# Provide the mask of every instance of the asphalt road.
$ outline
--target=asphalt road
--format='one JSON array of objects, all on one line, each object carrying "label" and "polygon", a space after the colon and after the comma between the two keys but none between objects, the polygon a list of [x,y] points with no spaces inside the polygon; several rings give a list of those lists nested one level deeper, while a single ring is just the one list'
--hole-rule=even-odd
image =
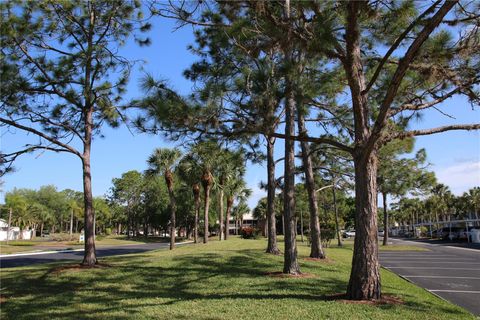
[{"label": "asphalt road", "polygon": [[[22,254],[17,256],[1,257],[0,260],[0,268],[7,268],[25,266],[34,264],[54,262],[64,260],[83,260],[83,249],[80,251],[61,251],[53,253],[46,253]],[[136,253],[140,253],[169,247],[169,243],[148,243],[146,244],[137,244],[120,246],[102,247],[97,247],[97,256],[101,258],[102,257],[127,254]],[[189,242],[185,243],[177,243],[177,245],[183,245]]]},{"label": "asphalt road", "polygon": [[480,316],[480,250],[463,248],[440,244],[422,244],[414,241],[392,240],[395,242],[404,242],[404,244],[422,246],[431,251],[382,251],[380,254],[380,261],[382,266],[386,268],[434,294],[439,296],[453,303],[463,307],[476,315]]}]

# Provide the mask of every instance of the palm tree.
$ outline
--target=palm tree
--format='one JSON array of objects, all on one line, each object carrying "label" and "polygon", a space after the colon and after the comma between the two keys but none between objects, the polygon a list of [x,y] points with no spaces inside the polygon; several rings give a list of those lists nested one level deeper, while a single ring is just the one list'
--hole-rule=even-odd
[{"label": "palm tree", "polygon": [[438,184],[432,188],[431,192],[432,192],[435,206],[434,210],[435,210],[436,219],[437,223],[437,231],[439,228],[439,220],[438,213],[441,212],[442,216],[444,222],[448,213],[449,206],[449,202],[452,195],[447,185],[442,184]]},{"label": "palm tree", "polygon": [[175,247],[175,238],[176,228],[175,224],[176,210],[176,202],[173,188],[174,180],[173,171],[182,153],[177,149],[157,148],[148,159],[147,162],[149,167],[147,170],[147,175],[158,175],[163,174],[167,187],[169,196],[171,213],[170,222],[170,251]]},{"label": "palm tree", "polygon": [[200,214],[200,180],[202,172],[202,169],[191,152],[183,157],[179,164],[177,168],[178,173],[181,179],[192,189],[194,200],[194,210],[195,214],[194,223],[194,243],[198,243],[199,216]]},{"label": "palm tree", "polygon": [[[248,206],[244,200],[242,198],[236,206],[234,206],[232,210],[232,215],[234,216],[237,226],[237,224],[241,226],[242,225],[243,217],[246,214],[250,212],[250,210]],[[238,229],[239,228],[236,228],[236,232]]]},{"label": "palm tree", "polygon": [[[221,163],[219,167],[219,180],[218,184],[219,194],[219,206],[220,212],[219,216],[220,226],[220,240],[224,239],[228,239],[230,212],[234,199],[242,189],[245,189],[245,183],[242,184],[245,173],[244,159],[241,152],[232,152],[224,150]],[[224,220],[223,203],[224,193],[227,193],[227,205],[226,216]]]},{"label": "palm tree", "polygon": [[209,216],[210,194],[212,188],[214,184],[214,178],[212,171],[216,169],[218,165],[219,161],[220,148],[216,142],[208,141],[207,142],[203,142],[193,146],[190,152],[192,156],[202,169],[202,173],[200,179],[204,192],[204,243],[208,243],[209,227],[209,222],[208,220]]},{"label": "palm tree", "polygon": [[[477,220],[479,219],[478,212],[479,207],[480,209],[480,187],[475,187],[471,189],[466,194],[466,198],[469,205],[473,211],[474,215]],[[480,222],[476,221],[475,225],[480,225]]]},{"label": "palm tree", "polygon": [[240,203],[246,203],[246,201],[250,196],[252,192],[251,189],[246,188],[245,180],[244,182],[243,178],[243,174],[235,177],[230,180],[226,188],[227,197],[226,218],[226,228],[225,239],[228,239],[229,229],[229,223],[234,202],[236,198]]}]

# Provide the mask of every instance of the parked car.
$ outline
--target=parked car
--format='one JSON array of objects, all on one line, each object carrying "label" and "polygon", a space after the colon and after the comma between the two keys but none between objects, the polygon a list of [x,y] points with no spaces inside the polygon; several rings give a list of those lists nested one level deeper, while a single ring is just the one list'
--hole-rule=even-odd
[{"label": "parked car", "polygon": [[342,238],[346,238],[355,237],[355,230],[351,229],[346,231],[345,231],[342,236],[344,237]]},{"label": "parked car", "polygon": [[384,237],[385,233],[384,234],[384,230],[380,229],[379,231],[378,229],[378,236],[383,237]]}]

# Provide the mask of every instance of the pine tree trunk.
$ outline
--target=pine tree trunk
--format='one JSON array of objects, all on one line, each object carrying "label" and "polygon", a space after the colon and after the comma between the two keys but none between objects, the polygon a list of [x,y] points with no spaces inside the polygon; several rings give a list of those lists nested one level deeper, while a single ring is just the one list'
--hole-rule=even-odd
[{"label": "pine tree trunk", "polygon": [[83,160],[83,176],[84,198],[84,232],[85,244],[84,258],[82,264],[89,266],[94,266],[97,262],[95,244],[94,225],[94,221],[93,198],[91,184],[90,157],[90,145],[86,143],[85,150]]},{"label": "pine tree trunk", "polygon": [[300,223],[301,237],[301,241],[303,244],[304,240],[304,233],[303,218],[303,212],[301,212],[300,217]]},{"label": "pine tree trunk", "polygon": [[383,220],[384,228],[383,245],[386,246],[388,245],[388,233],[389,219],[387,209],[387,196],[386,192],[382,192],[383,204],[384,210],[384,218]]},{"label": "pine tree trunk", "polygon": [[354,242],[354,249],[351,273],[347,291],[348,299],[359,300],[381,299],[381,288],[378,255],[377,211],[377,188],[376,184],[377,166],[377,156],[374,151],[367,157],[354,156],[355,174],[355,189],[356,205],[355,224],[356,234]]},{"label": "pine tree trunk", "polygon": [[342,244],[340,228],[339,223],[339,219],[338,212],[336,194],[336,182],[334,178],[333,182],[332,191],[334,208],[335,220],[336,228],[337,240],[337,244],[340,248],[343,244]]},{"label": "pine tree trunk", "polygon": [[275,194],[276,190],[275,171],[274,148],[275,138],[271,137],[266,137],[267,143],[267,208],[267,229],[268,239],[266,252],[272,254],[277,255],[281,253],[278,247],[277,240],[276,228],[275,205]]},{"label": "pine tree trunk", "polygon": [[286,96],[287,99],[285,107],[286,111],[285,122],[285,154],[284,177],[284,206],[285,228],[285,240],[284,263],[283,273],[296,275],[301,273],[297,259],[296,231],[295,210],[295,142],[290,137],[295,134],[295,121],[294,117],[296,105],[294,93],[290,83],[287,83]]},{"label": "pine tree trunk", "polygon": [[[311,244],[310,257],[323,259],[326,257],[321,243],[321,233],[318,212],[318,204],[312,163],[310,151],[310,147],[309,142],[301,141],[302,159],[305,177],[305,183],[307,191],[309,203],[310,225],[310,238]],[[307,133],[303,114],[298,110],[298,121],[299,135],[306,135]]]}]

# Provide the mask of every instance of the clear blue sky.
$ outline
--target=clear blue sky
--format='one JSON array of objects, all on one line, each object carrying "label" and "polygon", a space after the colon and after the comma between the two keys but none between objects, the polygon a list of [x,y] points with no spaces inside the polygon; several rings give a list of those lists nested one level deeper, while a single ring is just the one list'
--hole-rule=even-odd
[{"label": "clear blue sky", "polygon": [[[417,138],[416,149],[423,148],[427,149],[428,159],[440,182],[449,185],[455,194],[460,194],[472,187],[480,185],[480,132],[448,132],[436,135]],[[155,147],[175,146],[161,137],[144,135],[133,135],[123,126],[118,129],[104,128],[105,139],[96,138],[93,144],[92,155],[92,178],[94,195],[104,195],[111,186],[111,180],[129,170],[143,171],[146,167],[146,159]],[[192,84],[183,78],[182,73],[196,58],[186,50],[187,45],[193,43],[192,29],[188,27],[172,32],[173,25],[171,21],[157,20],[151,33],[152,45],[148,47],[139,47],[132,42],[122,49],[124,55],[133,59],[142,59],[146,61],[143,68],[155,76],[166,79],[178,90],[186,94],[191,90]],[[41,153],[26,155],[19,159],[16,164],[17,171],[4,177],[4,192],[16,188],[37,188],[43,185],[54,184],[61,190],[67,188],[82,190],[81,161],[71,154]],[[442,109],[456,116],[455,120],[448,118],[433,110],[426,113],[423,121],[415,124],[416,128],[424,128],[453,123],[480,123],[480,109],[473,110],[465,100],[458,98],[448,100]],[[265,166],[248,164],[246,181],[254,193],[248,204],[253,208],[260,197],[264,196],[264,192],[259,189],[258,182],[266,180]],[[36,138],[17,131],[1,133],[1,150],[10,150]],[[139,97],[138,80],[144,71],[137,68],[130,81],[128,97]],[[277,156],[281,156],[282,148],[277,148]],[[280,176],[282,169],[280,165],[277,171]],[[3,204],[4,193],[0,198]],[[282,144],[282,140],[277,141]]]}]

